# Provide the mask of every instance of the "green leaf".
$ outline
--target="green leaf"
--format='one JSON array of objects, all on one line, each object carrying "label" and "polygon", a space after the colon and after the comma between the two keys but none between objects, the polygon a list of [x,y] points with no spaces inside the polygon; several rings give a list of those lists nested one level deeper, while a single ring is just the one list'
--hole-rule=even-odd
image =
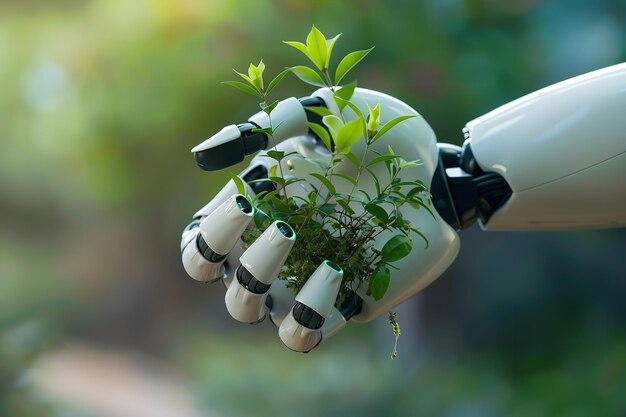
[{"label": "green leaf", "polygon": [[392,188],[399,188],[405,186],[414,186],[417,184],[413,181],[401,181],[400,178],[396,178],[392,184]]},{"label": "green leaf", "polygon": [[373,171],[368,168],[366,168],[366,171],[372,176],[375,186],[377,194],[378,195],[382,194],[381,193],[381,190],[380,183],[378,178]]},{"label": "green leaf", "polygon": [[416,115],[405,115],[403,116],[399,116],[389,121],[383,125],[383,126],[374,137],[373,139],[376,140],[383,136],[383,135],[393,127],[399,123],[405,120],[416,117]]},{"label": "green leaf", "polygon": [[231,86],[256,97],[260,97],[262,96],[259,92],[249,85],[246,84],[238,81],[224,81],[220,83]]},{"label": "green leaf", "polygon": [[395,155],[391,155],[385,154],[374,158],[368,162],[366,166],[369,167],[374,165],[378,163],[389,161],[396,159],[398,157]]},{"label": "green leaf", "polygon": [[323,175],[318,173],[311,173],[308,175],[310,175],[318,179],[329,191],[331,195],[335,195],[336,193],[336,189],[332,183]]},{"label": "green leaf", "polygon": [[284,151],[270,150],[268,151],[267,152],[267,156],[279,162],[284,158],[285,154],[285,152]]},{"label": "green leaf", "polygon": [[316,86],[322,87],[326,86],[320,75],[316,71],[309,67],[303,66],[295,66],[288,69],[294,73],[297,77],[306,83]]},{"label": "green leaf", "polygon": [[366,200],[365,201],[369,202],[373,201],[373,200],[370,196],[365,190],[359,189],[358,192],[363,195]]},{"label": "green leaf", "polygon": [[279,185],[284,188],[286,184],[286,180],[282,177],[278,176],[268,176],[269,180]]},{"label": "green leaf", "polygon": [[365,132],[366,126],[366,122],[364,117],[362,113],[358,107],[353,103],[349,101],[346,101],[340,98],[336,98],[336,101],[342,102],[347,106],[354,112],[356,117],[360,120],[361,120],[363,132]]},{"label": "green leaf", "polygon": [[268,127],[269,128],[253,128],[252,131],[254,133],[263,133],[267,135],[272,135],[272,128]]},{"label": "green leaf", "polygon": [[291,178],[286,181],[286,185],[288,185],[299,182],[303,182],[306,180],[302,178]]},{"label": "green leaf", "polygon": [[366,50],[361,50],[352,52],[348,54],[342,59],[337,68],[335,75],[335,84],[338,85],[347,73],[365,57],[365,56],[375,48],[371,48]]},{"label": "green leaf", "polygon": [[395,219],[393,223],[393,226],[397,228],[402,228],[405,226],[405,222],[401,212],[397,206],[394,211]]},{"label": "green leaf", "polygon": [[315,210],[325,215],[331,214],[336,211],[336,205],[334,204],[324,204],[319,207]]},{"label": "green leaf", "polygon": [[246,195],[247,193],[247,188],[246,188],[244,180],[242,178],[235,174],[230,174],[230,175],[232,179],[235,184],[239,194]]},{"label": "green leaf", "polygon": [[266,106],[262,103],[260,104],[263,104],[262,109],[265,113],[269,115],[278,104],[279,102],[280,101],[276,100],[274,102]]},{"label": "green leaf", "polygon": [[377,301],[383,298],[388,289],[390,281],[390,272],[388,268],[384,265],[380,265],[373,274],[370,279],[368,291],[372,296]]},{"label": "green leaf", "polygon": [[264,212],[258,209],[256,209],[254,215],[254,220],[255,226],[259,229],[263,230],[269,226],[271,222],[269,216]]},{"label": "green leaf", "polygon": [[324,124],[329,130],[332,137],[336,142],[339,132],[344,125],[342,120],[338,117],[334,115],[327,115],[329,116],[324,116],[322,120]]},{"label": "green leaf", "polygon": [[429,244],[429,242],[426,236],[421,232],[418,229],[411,227],[411,230],[423,239],[425,243],[425,248],[428,248]]},{"label": "green leaf", "polygon": [[253,65],[252,62],[249,66],[248,71],[248,76],[252,79],[254,80],[256,78],[262,77],[262,74],[265,68],[265,66],[262,60],[261,60],[258,66]]},{"label": "green leaf", "polygon": [[328,55],[326,40],[325,36],[313,25],[311,30],[308,35],[306,40],[306,44],[308,51],[309,57],[316,65],[318,69],[322,71],[326,69],[326,63]]},{"label": "green leaf", "polygon": [[310,122],[309,121],[308,125],[315,135],[320,138],[328,150],[332,150],[331,140],[328,131],[322,126],[316,123]]},{"label": "green leaf", "polygon": [[246,81],[252,86],[254,87],[254,83],[252,79],[247,75],[239,72],[233,69],[233,71],[241,77]]},{"label": "green leaf", "polygon": [[280,195],[279,194],[281,190],[274,190],[269,192],[268,192],[262,197],[262,201],[269,201],[278,195]]},{"label": "green leaf", "polygon": [[410,199],[418,193],[421,192],[426,191],[426,188],[421,186],[419,186],[412,188],[406,195],[406,199],[408,200]]},{"label": "green leaf", "polygon": [[389,216],[387,212],[382,207],[372,203],[364,205],[364,208],[367,212],[371,214],[378,219],[384,223],[387,223],[389,220]]},{"label": "green leaf", "polygon": [[368,125],[367,124],[368,135],[375,135],[379,127],[380,123],[380,103],[377,104],[373,109],[368,106],[369,110]]},{"label": "green leaf", "polygon": [[350,100],[353,94],[356,87],[356,81],[342,87],[334,92],[334,99],[340,110],[343,110],[347,104]]},{"label": "green leaf", "polygon": [[327,40],[326,39],[327,51],[327,58],[325,63],[325,67],[328,68],[329,67],[331,55],[334,45],[339,37],[341,36],[341,33],[331,39]]},{"label": "green leaf", "polygon": [[412,243],[409,238],[403,235],[396,235],[386,242],[381,251],[382,259],[386,262],[394,262],[399,260],[407,256],[411,252],[412,248]]},{"label": "green leaf", "polygon": [[400,169],[402,169],[419,166],[420,165],[422,165],[422,163],[417,163],[413,161],[408,162],[404,160],[401,160],[399,166]]},{"label": "green leaf", "polygon": [[353,186],[357,186],[358,184],[358,183],[355,178],[344,174],[338,173],[333,173],[333,176],[342,178],[350,182]]},{"label": "green leaf", "polygon": [[325,107],[306,106],[304,107],[306,111],[311,112],[318,115],[322,117],[329,115],[333,115],[333,114],[329,109]]},{"label": "green leaf", "polygon": [[251,80],[254,87],[261,91],[262,91],[264,86],[263,83],[263,71],[265,70],[265,66],[262,59],[257,67],[251,63],[248,69],[248,75]]},{"label": "green leaf", "polygon": [[337,202],[342,208],[348,215],[352,215],[355,213],[349,205],[345,200],[338,200]]},{"label": "green leaf", "polygon": [[303,43],[295,41],[284,41],[282,42],[297,49],[310,59],[311,59],[309,53],[307,46]]},{"label": "green leaf", "polygon": [[275,77],[271,81],[268,86],[265,92],[267,94],[269,94],[278,84],[284,77],[289,71],[289,69],[286,69],[281,72]]},{"label": "green leaf", "polygon": [[292,215],[288,217],[288,223],[292,225],[301,224],[306,220],[306,216],[299,214],[295,214],[297,215]]},{"label": "green leaf", "polygon": [[433,219],[437,220],[437,219],[432,211],[422,200],[418,198],[413,198],[415,199],[409,200],[409,205],[410,205],[414,208],[418,209],[422,206],[433,218]]},{"label": "green leaf", "polygon": [[358,169],[360,169],[362,165],[362,164],[358,157],[351,152],[346,152],[348,153],[344,153],[345,157]]},{"label": "green leaf", "polygon": [[335,143],[337,148],[341,153],[345,153],[350,151],[351,146],[355,144],[363,134],[362,127],[362,122],[360,119],[356,119],[349,122],[342,126],[338,133],[337,137],[335,139]]}]

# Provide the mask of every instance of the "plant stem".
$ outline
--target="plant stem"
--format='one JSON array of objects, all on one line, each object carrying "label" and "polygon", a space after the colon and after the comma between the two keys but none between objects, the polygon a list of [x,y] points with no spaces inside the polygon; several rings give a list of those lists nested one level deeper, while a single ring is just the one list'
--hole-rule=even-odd
[{"label": "plant stem", "polygon": [[[273,132],[274,134],[273,127],[271,116],[271,110],[268,114],[268,118],[270,130],[272,132],[270,136],[271,136],[272,141],[274,141]],[[262,90],[262,96],[264,105],[265,107],[269,106],[266,93]],[[277,161],[277,162],[281,177],[285,178],[282,166],[281,161]],[[284,196],[286,205],[287,203],[288,205],[288,197],[287,193],[286,186],[283,186],[282,189]],[[274,144],[274,148],[276,145],[278,144]]]}]

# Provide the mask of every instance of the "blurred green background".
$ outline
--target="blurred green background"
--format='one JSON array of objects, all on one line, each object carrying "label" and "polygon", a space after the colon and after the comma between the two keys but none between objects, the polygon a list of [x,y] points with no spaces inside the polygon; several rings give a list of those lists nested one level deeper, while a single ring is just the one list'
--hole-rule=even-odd
[{"label": "blurred green background", "polygon": [[[476,227],[462,233],[462,251],[457,261],[439,280],[397,310],[402,330],[397,361],[389,360],[394,338],[385,318],[364,326],[354,325],[308,356],[285,350],[270,323],[253,327],[235,323],[223,307],[223,287],[200,284],[186,277],[179,260],[179,235],[193,213],[213,196],[228,177],[226,172],[208,174],[196,168],[189,149],[227,124],[244,121],[257,107],[253,99],[218,83],[233,77],[232,68],[242,69],[263,57],[272,76],[285,66],[302,62],[296,51],[280,43],[284,40],[303,40],[313,22],[328,36],[343,32],[334,54],[377,46],[354,74],[361,86],[381,90],[405,100],[425,116],[441,140],[460,144],[465,122],[515,98],[566,78],[626,60],[626,1],[529,0],[333,1],[324,0],[224,1],[21,0],[0,2],[0,416],[291,416],[295,415],[404,416],[626,416],[626,231],[621,230],[557,233],[483,233]],[[301,83],[287,78],[275,96],[305,96],[311,91]]]}]

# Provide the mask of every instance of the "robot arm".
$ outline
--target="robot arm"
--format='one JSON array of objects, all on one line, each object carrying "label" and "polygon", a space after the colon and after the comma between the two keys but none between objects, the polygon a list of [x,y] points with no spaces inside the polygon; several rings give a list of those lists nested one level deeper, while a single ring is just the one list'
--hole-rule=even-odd
[{"label": "robot arm", "polygon": [[[452,188],[462,188],[465,194],[457,196],[460,215],[459,226],[465,227],[478,217],[484,230],[562,230],[626,226],[626,64],[619,64],[570,79],[545,88],[509,103],[467,123],[464,133],[466,140],[462,149],[446,149],[452,167],[446,179]],[[458,183],[464,181],[475,182],[476,187],[461,187]]]},{"label": "robot arm", "polygon": [[[225,299],[229,313],[240,322],[255,323],[267,317],[278,327],[281,340],[292,350],[307,352],[344,327],[347,321],[366,322],[373,320],[417,293],[443,273],[455,258],[460,246],[457,232],[478,220],[485,230],[509,229],[528,230],[626,226],[626,140],[626,118],[620,117],[626,109],[626,65],[622,64],[565,81],[510,103],[467,124],[464,147],[436,143],[434,132],[416,111],[394,98],[374,91],[356,89],[351,101],[363,110],[381,103],[381,124],[399,115],[413,114],[419,116],[397,125],[379,144],[383,152],[389,144],[407,160],[418,159],[424,163],[412,173],[430,186],[434,217],[408,207],[402,214],[428,237],[430,244],[426,250],[414,249],[410,256],[400,261],[385,297],[377,302],[360,288],[338,310],[334,305],[342,273],[341,267],[332,262],[323,262],[296,296],[277,277],[297,236],[287,223],[276,222],[245,250],[240,236],[251,224],[254,209],[246,197],[239,194],[232,180],[200,211],[183,233],[181,248],[184,267],[190,276],[203,282],[222,281],[227,288]],[[247,183],[247,195],[252,196],[271,184],[253,181],[267,176],[275,161],[264,156],[267,149],[274,147],[294,156],[282,162],[284,173],[308,180],[290,185],[289,194],[307,193],[306,182],[315,183],[308,160],[329,158],[326,149],[308,128],[307,121],[314,121],[317,116],[304,108],[323,105],[336,114],[340,113],[329,91],[322,89],[303,99],[292,98],[280,102],[272,113],[275,133],[272,138],[255,129],[269,127],[269,121],[264,113],[252,116],[247,123],[227,127],[192,150],[199,167],[209,171],[224,168],[240,161],[247,155],[259,152],[240,175]],[[333,178],[334,185],[340,190],[345,187],[340,178]],[[345,164],[343,174],[353,175],[351,164]],[[382,243],[390,237],[383,234],[379,239]]]}]

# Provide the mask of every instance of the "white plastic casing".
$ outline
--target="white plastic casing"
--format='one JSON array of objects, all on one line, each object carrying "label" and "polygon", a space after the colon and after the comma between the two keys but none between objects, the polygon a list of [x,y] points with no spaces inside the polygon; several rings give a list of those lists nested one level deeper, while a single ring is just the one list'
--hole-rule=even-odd
[{"label": "white plastic casing", "polygon": [[[243,195],[237,194],[223,203],[212,213],[202,220],[199,226],[200,232],[205,241],[212,250],[219,254],[228,254],[253,218],[254,212],[252,205]],[[240,206],[240,201],[247,203],[250,208],[244,208]]]},{"label": "white plastic casing", "polygon": [[[262,233],[260,237],[254,242],[250,246],[239,259],[241,263],[256,279],[265,284],[271,284],[277,277],[284,264],[295,241],[296,237],[293,229],[285,223],[280,221],[276,221]],[[288,227],[288,235],[284,234],[280,229],[281,225]]]},{"label": "white plastic casing", "polygon": [[216,147],[241,137],[241,133],[237,125],[233,124],[225,127],[216,134],[194,147],[191,151],[193,153],[202,151]]},{"label": "white plastic casing", "polygon": [[[222,255],[228,254],[239,239],[245,229],[252,220],[254,212],[250,203],[249,209],[240,207],[238,201],[246,198],[241,195],[234,195],[227,199],[200,223],[197,233],[200,233],[207,244],[215,253]],[[199,281],[214,281],[224,276],[223,260],[219,262],[210,262],[199,252],[195,240],[195,232],[183,250],[182,257],[183,265],[187,273],[193,278]]]},{"label": "white plastic casing", "polygon": [[[311,308],[326,320],[334,310],[334,306],[340,287],[343,275],[342,269],[330,261],[324,261],[311,276],[297,295],[295,300]],[[322,339],[322,329],[310,329],[297,322],[294,317],[292,309],[288,315],[282,322],[279,328],[279,336],[285,345],[294,351],[307,352],[314,348]],[[345,318],[342,323],[335,323],[328,328],[328,337],[345,325]]]},{"label": "white plastic casing", "polygon": [[488,230],[535,230],[596,228],[626,226],[626,62],[561,82],[518,99],[468,123],[466,130],[475,159],[482,169],[502,175],[513,191],[511,198],[495,213],[484,227]]},{"label": "white plastic casing", "polygon": [[318,267],[295,297],[295,300],[302,303],[311,308],[326,319],[330,314],[337,298],[343,275],[343,271],[331,262],[324,260]]},{"label": "white plastic casing", "polygon": [[[295,137],[308,135],[308,127],[306,114],[302,105],[297,98],[292,97],[287,99],[280,101],[271,113],[271,117],[273,132],[272,137],[273,141],[270,141],[269,146],[273,146],[287,139]],[[250,118],[249,121],[262,128],[266,128],[270,127],[270,119],[266,112],[261,111]]]},{"label": "white plastic casing", "polygon": [[285,345],[292,350],[299,352],[308,352],[346,327],[346,320],[342,314],[336,308],[332,308],[330,315],[326,319],[321,329],[310,329],[303,326],[298,323],[293,316],[292,311],[284,318],[279,328],[279,336]]},{"label": "white plastic casing", "polygon": [[322,341],[322,332],[318,329],[310,329],[297,322],[293,316],[293,312],[291,310],[288,315],[284,318],[279,328],[279,336],[284,344],[290,349],[299,352],[308,352],[317,346]]},{"label": "white plastic casing", "polygon": [[[286,223],[278,221],[272,224],[242,255],[240,259],[240,267],[248,270],[256,280],[268,285],[274,282],[283,266],[295,241],[295,233]],[[265,305],[267,293],[260,294],[254,293],[242,286],[238,279],[234,277],[227,289],[225,297],[225,303],[228,311],[232,317],[241,322],[248,323],[257,323],[265,318],[267,309]],[[284,226],[288,227],[286,234],[280,229]]]},{"label": "white plastic casing", "polygon": [[268,294],[260,294],[252,293],[242,286],[236,277],[232,278],[225,295],[225,304],[230,315],[238,321],[245,323],[254,324],[260,322],[265,318],[267,310],[265,303]]}]

